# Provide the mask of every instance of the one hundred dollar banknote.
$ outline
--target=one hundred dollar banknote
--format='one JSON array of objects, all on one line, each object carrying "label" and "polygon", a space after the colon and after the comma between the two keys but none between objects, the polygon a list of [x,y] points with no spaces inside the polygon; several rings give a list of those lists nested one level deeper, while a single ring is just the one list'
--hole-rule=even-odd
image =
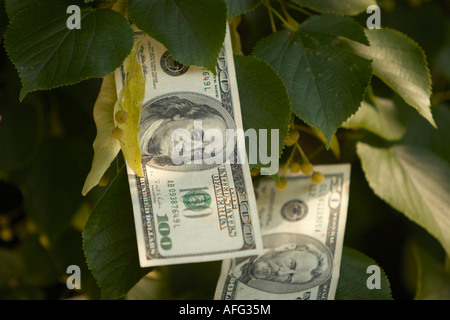
[{"label": "one hundred dollar banknote", "polygon": [[215,300],[334,300],[338,282],[348,204],[350,171],[350,165],[315,166],[315,170],[324,174],[325,180],[319,185],[313,184],[307,175],[287,173],[287,189],[282,191],[278,190],[273,179],[267,178],[255,186],[264,250],[259,255],[223,260],[221,273],[215,293]]},{"label": "one hundred dollar banknote", "polygon": [[[127,166],[133,206],[140,263],[141,267],[199,262],[246,256],[260,252],[262,247],[255,197],[248,163],[237,159],[245,150],[245,142],[232,135],[226,135],[226,132],[243,128],[229,29],[216,65],[216,75],[202,67],[184,65],[175,60],[169,51],[162,44],[137,30],[135,36],[142,41],[138,56],[145,78],[145,96],[140,115],[139,130],[139,143],[142,159],[143,176],[139,177]],[[212,152],[205,152],[206,130],[223,134],[222,149],[215,145]],[[115,72],[118,93],[123,85],[125,77],[123,68]]]}]

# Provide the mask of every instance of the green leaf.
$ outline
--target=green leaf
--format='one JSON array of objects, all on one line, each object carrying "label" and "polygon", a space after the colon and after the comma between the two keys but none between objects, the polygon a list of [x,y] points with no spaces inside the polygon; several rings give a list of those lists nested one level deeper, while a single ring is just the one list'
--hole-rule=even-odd
[{"label": "green leaf", "polygon": [[133,215],[133,211],[126,169],[123,167],[94,208],[85,226],[83,233],[83,247],[89,268],[96,279],[101,290],[101,299],[117,299],[125,295],[150,269],[141,269],[139,263],[136,238]]},{"label": "green leaf", "polygon": [[131,19],[136,26],[152,37],[166,46],[174,58],[183,64],[188,65],[192,65],[203,66],[215,73],[215,67],[225,36],[227,11],[225,1],[219,0],[130,0],[128,8],[128,12]]},{"label": "green leaf", "polygon": [[49,253],[46,248],[43,247],[39,240],[37,235],[33,235],[26,240],[22,249],[22,253],[24,264],[26,271],[22,280],[30,285],[39,286],[43,287],[57,284],[59,275]]},{"label": "green leaf", "polygon": [[87,8],[81,8],[81,29],[68,29],[66,23],[68,16],[66,12],[68,4],[60,3],[42,3],[19,12],[11,21],[5,36],[5,46],[21,77],[23,86],[20,96],[21,101],[30,91],[49,89],[65,85],[74,84],[86,79],[105,76],[119,67],[133,46],[133,32],[127,20],[121,15],[113,10],[105,9],[94,10]]},{"label": "green leaf", "polygon": [[[450,300],[450,273],[445,270],[444,260],[431,252],[430,247],[423,244],[414,239],[407,245],[408,252],[410,259],[406,262],[409,270],[404,270],[411,273],[412,269],[416,271],[414,275],[415,285],[415,300]],[[413,268],[410,266],[416,266]]]},{"label": "green leaf", "polygon": [[357,152],[368,182],[375,194],[416,223],[421,226],[437,239],[438,239],[449,256],[450,252],[450,209],[448,203],[450,196],[450,165],[425,148],[402,145],[397,145],[390,148],[378,148],[362,143],[358,143]]},{"label": "green leaf", "polygon": [[[256,130],[257,135],[260,129],[267,129],[267,154],[271,155],[274,151],[278,157],[281,156],[285,139],[288,133],[288,129],[290,118],[291,108],[288,94],[283,82],[274,70],[266,63],[257,57],[245,56],[235,56],[236,73],[244,126],[245,130],[252,129]],[[277,142],[278,150],[272,150],[271,130],[279,130],[279,139]],[[250,145],[247,145],[247,153],[249,157],[258,153],[259,148],[250,151]],[[259,162],[260,158],[258,156],[258,163],[250,166],[253,168],[266,167]]]},{"label": "green leaf", "polygon": [[97,135],[93,143],[94,155],[91,170],[87,177],[82,190],[82,194],[86,195],[92,188],[96,186],[112,162],[120,151],[120,142],[112,136],[112,132],[115,127],[114,118],[114,107],[117,97],[114,74],[111,74],[104,78],[100,92],[94,107],[94,118],[97,129]]},{"label": "green leaf", "polygon": [[70,226],[70,221],[83,201],[83,197],[80,193],[86,173],[89,169],[89,159],[92,155],[89,144],[77,139],[67,137],[66,139],[49,139],[43,143],[40,150],[27,169],[14,172],[12,178],[21,189],[24,196],[24,206],[28,216],[36,225],[40,231],[46,235],[53,244]]},{"label": "green leaf", "polygon": [[293,0],[293,2],[301,6],[307,7],[321,13],[335,13],[347,15],[356,15],[360,13],[365,12],[369,6],[373,5],[377,5],[376,0],[313,0]]},{"label": "green leaf", "polygon": [[365,129],[387,140],[393,141],[401,139],[406,133],[408,128],[402,106],[391,99],[373,96],[371,102],[363,101],[358,112],[343,124],[343,128],[360,129]]},{"label": "green leaf", "polygon": [[420,46],[410,38],[398,31],[384,28],[379,30],[366,30],[366,34],[370,42],[370,46],[365,46],[359,43],[346,40],[345,42],[349,45],[353,52],[367,59],[372,59],[374,74],[378,77],[403,98],[405,102],[417,109],[418,112],[434,126],[436,126],[430,108],[431,104],[430,100],[431,92],[431,77],[425,54]]},{"label": "green leaf", "polygon": [[261,2],[261,0],[226,0],[227,6],[228,16],[230,19],[237,15],[243,14],[248,12],[256,8]]},{"label": "green leaf", "polygon": [[336,295],[336,300],[392,300],[392,298],[389,281],[384,271],[380,268],[380,289],[369,289],[367,286],[367,279],[374,273],[367,272],[369,266],[378,266],[374,260],[356,250],[344,246],[341,263],[339,280]]},{"label": "green leaf", "polygon": [[42,128],[42,120],[36,105],[28,102],[20,104],[13,99],[12,103],[9,97],[0,96],[0,149],[8,152],[1,152],[0,163],[0,170],[5,171],[9,171],[24,165],[35,155],[41,142],[42,138],[41,130]]},{"label": "green leaf", "polygon": [[4,7],[5,5],[6,12],[9,18],[11,18],[20,11],[30,6],[35,5],[39,3],[41,3],[45,1],[50,1],[48,0],[23,0],[19,1],[15,0],[5,0]]},{"label": "green leaf", "polygon": [[[338,39],[328,36],[334,36],[340,39],[343,37],[363,44],[369,44],[368,40],[361,25],[350,18],[338,15],[330,14],[325,14],[327,15],[312,16],[299,26],[299,30],[297,32],[311,31],[311,36],[319,38],[316,40],[325,42],[326,46],[334,45],[334,43],[330,44],[330,40],[335,41]],[[317,33],[323,33],[322,35]]]},{"label": "green leaf", "polygon": [[90,299],[94,299],[96,300],[100,298],[100,290],[93,275],[88,268],[82,246],[82,233],[71,228],[61,237],[60,241],[53,243],[52,244],[49,250],[55,264],[60,274],[71,276],[67,274],[67,267],[71,265],[76,265],[80,267],[81,281],[81,293]]},{"label": "green leaf", "polygon": [[433,152],[444,160],[450,163],[450,113],[449,106],[444,104],[440,104],[433,109],[435,120],[438,128],[437,129],[431,126],[424,118],[417,115],[411,122],[410,128],[402,141],[402,144],[414,145],[423,147]]},{"label": "green leaf", "polygon": [[325,135],[328,147],[333,135],[341,124],[357,111],[364,96],[372,75],[371,62],[334,45],[344,36],[356,41],[367,42],[362,27],[350,19],[343,16],[325,15],[311,17],[301,25],[297,31],[280,31],[269,36],[260,41],[255,48],[254,54],[269,63],[278,73],[285,82],[292,104],[292,108],[298,117],[321,131]]},{"label": "green leaf", "polygon": [[173,297],[171,297],[167,287],[168,279],[164,279],[160,272],[155,270],[146,276],[145,276],[127,293],[126,298],[128,300],[169,300]]}]

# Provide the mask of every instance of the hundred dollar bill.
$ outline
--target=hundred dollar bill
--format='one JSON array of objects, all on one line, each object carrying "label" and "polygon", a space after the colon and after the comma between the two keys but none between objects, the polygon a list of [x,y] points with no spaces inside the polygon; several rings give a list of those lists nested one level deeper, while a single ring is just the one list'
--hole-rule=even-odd
[{"label": "hundred dollar bill", "polygon": [[[216,65],[216,75],[202,67],[184,65],[175,60],[167,49],[157,41],[137,30],[135,34],[136,41],[142,41],[138,55],[145,78],[145,97],[141,111],[139,127],[139,143],[142,159],[143,176],[139,177],[127,166],[134,213],[136,234],[141,267],[219,260],[256,254],[262,250],[262,245],[253,186],[247,161],[238,161],[245,149],[245,142],[235,136],[224,134],[243,127],[229,29]],[[118,93],[123,86],[125,77],[122,66],[115,74]],[[223,141],[207,140],[206,132],[223,133]],[[212,141],[217,142],[209,153],[205,149]]]},{"label": "hundred dollar bill", "polygon": [[350,165],[333,165],[331,166],[316,166],[316,170],[324,174],[325,178],[324,183],[317,185],[312,183],[308,175],[287,173],[287,189],[283,191],[276,189],[274,180],[268,177],[255,186],[264,249],[261,254],[240,258],[223,260],[221,273],[215,293],[215,300],[245,300],[254,299],[277,300],[334,300],[339,274],[348,204],[349,190]]}]

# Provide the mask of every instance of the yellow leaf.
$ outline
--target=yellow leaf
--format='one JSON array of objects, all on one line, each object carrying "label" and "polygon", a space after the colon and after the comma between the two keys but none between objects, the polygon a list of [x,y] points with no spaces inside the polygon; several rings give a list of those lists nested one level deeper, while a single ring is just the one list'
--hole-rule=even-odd
[{"label": "yellow leaf", "polygon": [[142,40],[137,42],[130,54],[126,59],[124,63],[124,69],[125,77],[124,86],[120,92],[119,97],[114,107],[114,114],[124,111],[127,115],[127,120],[124,122],[115,120],[116,127],[123,131],[119,140],[123,154],[130,168],[139,176],[143,175],[141,163],[141,153],[138,140],[140,113],[144,98],[145,92],[145,79],[142,68],[137,57]]},{"label": "yellow leaf", "polygon": [[[340,157],[340,145],[338,140],[335,134],[333,134],[330,144],[329,148],[326,148],[330,150],[331,150],[336,158],[339,159]],[[314,127],[311,127],[311,129],[315,136],[320,140],[326,145],[327,143],[326,139],[322,132]]]},{"label": "yellow leaf", "polygon": [[[305,132],[314,136],[326,145],[327,145],[327,142],[325,137],[323,133],[319,130],[314,127],[302,127],[298,129],[300,129]],[[340,158],[340,145],[338,140],[335,134],[333,134],[330,144],[330,145],[327,149],[332,151],[335,157],[338,159]]]},{"label": "yellow leaf", "polygon": [[122,15],[126,16],[126,14],[127,8],[126,10],[127,5],[127,1],[125,0],[118,0],[114,5],[112,8],[112,10],[114,10],[122,14]]},{"label": "yellow leaf", "polygon": [[111,133],[115,126],[113,112],[117,97],[114,74],[112,73],[104,78],[102,84],[98,97],[94,106],[93,116],[97,129],[97,135],[93,143],[94,155],[91,170],[88,175],[82,190],[82,194],[86,195],[92,188],[96,186],[120,150],[120,143],[116,139],[112,137]]}]

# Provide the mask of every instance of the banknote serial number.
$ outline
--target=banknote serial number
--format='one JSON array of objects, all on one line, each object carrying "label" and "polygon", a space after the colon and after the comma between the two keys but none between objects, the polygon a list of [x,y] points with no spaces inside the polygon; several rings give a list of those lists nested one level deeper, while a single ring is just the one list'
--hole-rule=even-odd
[{"label": "banknote serial number", "polygon": [[205,71],[202,73],[203,77],[203,81],[204,91],[207,91],[212,89],[211,76],[210,72],[206,71]]},{"label": "banknote serial number", "polygon": [[214,92],[217,99],[219,95],[218,93],[218,90],[216,77],[215,77],[205,68],[203,68],[202,77],[202,81],[203,91],[206,93],[212,92],[214,88]]},{"label": "banknote serial number", "polygon": [[173,180],[169,180],[167,185],[169,189],[169,194],[171,206],[171,211],[173,223],[174,228],[179,227],[181,222],[180,218],[180,214],[178,202],[178,198],[177,191],[175,188],[175,184]]}]

